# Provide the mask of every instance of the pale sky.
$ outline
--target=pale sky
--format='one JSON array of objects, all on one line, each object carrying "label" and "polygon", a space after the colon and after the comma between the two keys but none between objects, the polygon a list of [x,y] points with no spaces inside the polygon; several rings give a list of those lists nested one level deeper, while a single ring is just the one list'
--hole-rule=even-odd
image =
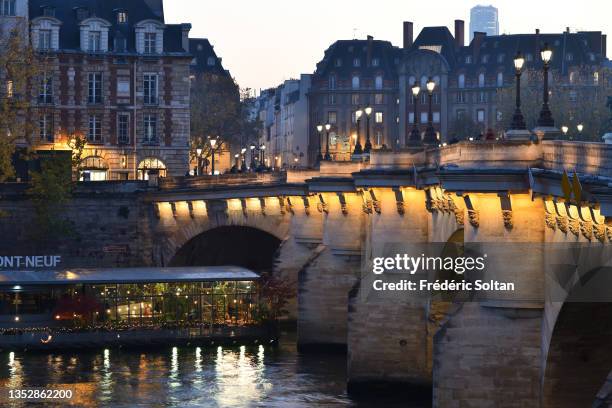
[{"label": "pale sky", "polygon": [[608,35],[608,57],[612,57],[612,0],[487,0],[481,3],[471,0],[225,0],[218,1],[198,0],[165,0],[164,5],[167,23],[192,23],[191,37],[204,37],[210,39],[218,56],[222,57],[224,68],[229,69],[242,88],[250,87],[257,90],[279,85],[283,80],[299,77],[299,73],[312,73],[328,47],[336,40],[357,38],[364,39],[370,34],[376,39],[391,41],[396,46],[402,46],[402,21],[412,21],[415,25],[415,39],[422,27],[447,25],[453,34],[455,18],[466,21],[466,42],[469,41],[469,9],[476,4],[493,5],[499,9],[500,33],[532,33],[538,27],[543,32],[563,32],[568,25],[572,31],[602,31]]}]

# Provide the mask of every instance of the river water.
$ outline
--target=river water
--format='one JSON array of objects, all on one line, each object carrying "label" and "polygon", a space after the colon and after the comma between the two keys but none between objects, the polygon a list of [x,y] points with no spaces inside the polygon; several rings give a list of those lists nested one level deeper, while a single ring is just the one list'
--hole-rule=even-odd
[{"label": "river water", "polygon": [[417,406],[403,399],[384,399],[379,394],[374,401],[354,401],[346,395],[346,364],[344,356],[321,354],[301,354],[297,352],[294,334],[284,334],[279,345],[255,345],[221,348],[213,345],[205,347],[174,347],[140,350],[103,349],[95,351],[82,351],[55,353],[0,352],[0,381],[1,391],[0,406],[30,407],[34,404],[23,402],[7,402],[8,389],[53,387],[71,389],[75,395],[69,403],[51,404],[47,402],[43,406],[114,407],[288,407],[353,407],[360,408],[397,407],[412,408]]}]

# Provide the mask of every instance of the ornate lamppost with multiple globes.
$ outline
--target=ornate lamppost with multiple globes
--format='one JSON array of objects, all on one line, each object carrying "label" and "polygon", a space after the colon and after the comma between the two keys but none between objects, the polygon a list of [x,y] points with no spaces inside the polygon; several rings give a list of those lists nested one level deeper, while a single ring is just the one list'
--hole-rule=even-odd
[{"label": "ornate lamppost with multiple globes", "polygon": [[357,129],[355,146],[354,153],[355,155],[359,155],[363,153],[362,144],[361,146],[360,137],[360,127],[361,119],[363,115],[363,110],[359,109],[355,113]]},{"label": "ornate lamppost with multiple globes", "polygon": [[544,87],[543,92],[543,104],[538,121],[538,126],[548,128],[554,128],[555,125],[549,105],[549,72],[550,64],[552,57],[552,51],[547,43],[545,43],[543,48],[541,51],[541,58],[543,62]]},{"label": "ornate lamppost with multiple globes", "polygon": [[426,86],[428,93],[429,102],[428,115],[428,122],[425,134],[424,142],[428,145],[437,145],[437,138],[435,130],[433,126],[433,117],[432,106],[433,94],[436,85],[431,76],[427,82]]},{"label": "ornate lamppost with multiple globes", "polygon": [[416,146],[422,143],[420,132],[418,126],[418,97],[421,91],[420,86],[415,82],[411,89],[413,97],[414,105],[414,114],[413,127],[407,145]]},{"label": "ornate lamppost with multiple globes", "polygon": [[370,107],[365,107],[364,111],[366,115],[366,140],[363,151],[365,154],[369,154],[371,152],[372,146],[370,138],[370,119],[373,109]]},{"label": "ornate lamppost with multiple globes", "polygon": [[331,157],[329,149],[329,138],[331,126],[331,124],[327,124],[325,125],[326,135],[326,150],[324,159],[327,161],[331,161]]}]

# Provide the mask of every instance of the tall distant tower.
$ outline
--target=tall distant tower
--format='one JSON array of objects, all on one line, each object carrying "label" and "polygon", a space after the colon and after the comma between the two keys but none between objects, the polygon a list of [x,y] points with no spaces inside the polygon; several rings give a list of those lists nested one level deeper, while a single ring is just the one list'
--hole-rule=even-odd
[{"label": "tall distant tower", "polygon": [[499,35],[499,30],[498,9],[493,6],[483,6],[479,5],[471,8],[470,27],[470,42],[474,36],[474,32],[485,32],[488,36],[495,35]]}]

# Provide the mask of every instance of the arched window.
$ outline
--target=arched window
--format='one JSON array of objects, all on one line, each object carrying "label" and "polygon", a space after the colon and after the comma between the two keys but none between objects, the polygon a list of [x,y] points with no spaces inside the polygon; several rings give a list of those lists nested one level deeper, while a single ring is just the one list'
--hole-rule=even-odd
[{"label": "arched window", "polygon": [[106,161],[102,157],[98,156],[90,156],[85,158],[81,162],[80,167],[81,169],[79,177],[79,181],[103,181],[107,180],[107,175],[109,166]]},{"label": "arched window", "polygon": [[81,50],[94,53],[99,52],[108,52],[108,32],[111,25],[108,21],[95,17],[82,20],[80,24],[80,46]]},{"label": "arched window", "polygon": [[167,173],[167,169],[165,164],[159,159],[154,157],[149,157],[141,161],[138,166],[138,179],[143,180],[148,180],[150,172],[154,171],[158,172],[159,177],[166,177]]},{"label": "arched window", "polygon": [[353,76],[352,79],[352,88],[355,89],[359,89],[360,87],[360,80],[359,76]]},{"label": "arched window", "polygon": [[164,33],[164,24],[156,20],[144,20],[135,25],[136,39],[136,44],[137,52],[141,54],[161,54],[163,51],[163,45],[164,41],[163,37]]},{"label": "arched window", "polygon": [[441,83],[440,76],[437,76],[437,75],[433,77],[433,80],[436,85],[436,89],[438,89],[439,88]]},{"label": "arched window", "polygon": [[502,72],[499,72],[497,75],[497,86],[499,87],[503,87],[504,83],[504,76]]},{"label": "arched window", "polygon": [[416,82],[416,80],[415,76],[410,76],[409,79],[409,86],[412,87]]},{"label": "arched window", "polygon": [[380,75],[379,75],[375,77],[375,88],[378,89],[382,89],[383,87],[383,77]]},{"label": "arched window", "polygon": [[465,88],[465,74],[460,74],[458,77],[458,87],[461,88]]},{"label": "arched window", "polygon": [[480,73],[478,77],[478,86],[482,88],[483,87],[485,87],[485,75],[484,73]]}]

